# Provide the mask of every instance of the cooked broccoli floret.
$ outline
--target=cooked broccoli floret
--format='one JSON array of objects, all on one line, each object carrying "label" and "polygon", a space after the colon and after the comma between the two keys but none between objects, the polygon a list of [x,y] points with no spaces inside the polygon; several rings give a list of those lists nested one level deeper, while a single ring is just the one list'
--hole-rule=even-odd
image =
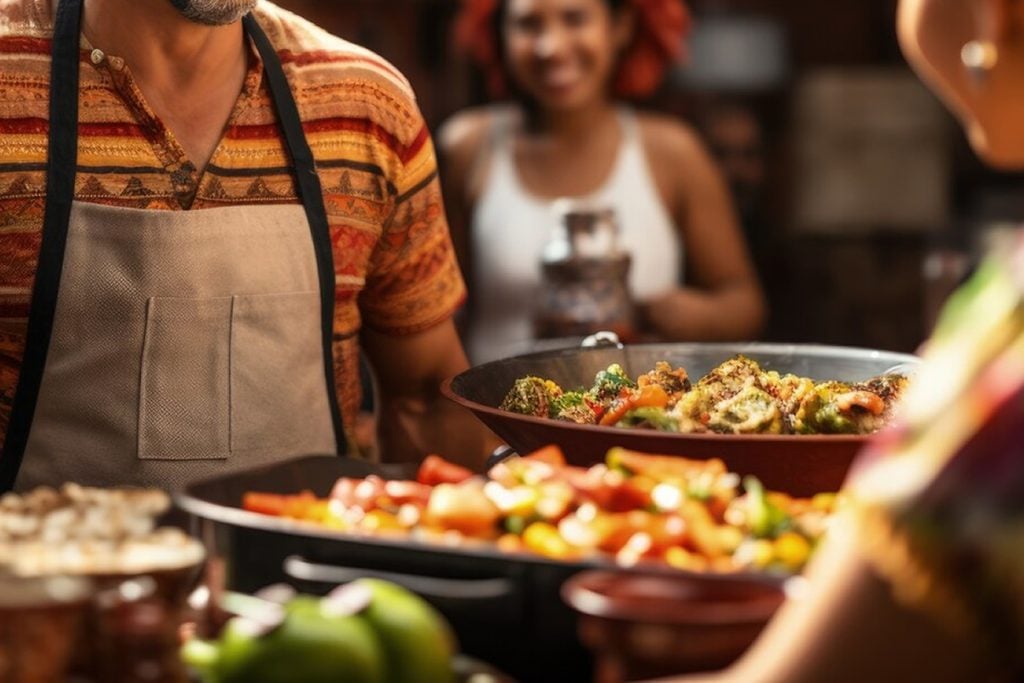
[{"label": "cooked broccoli floret", "polygon": [[757,433],[781,433],[783,426],[782,415],[776,403],[769,394],[755,386],[752,381],[748,385],[733,396],[717,404],[709,414],[708,427],[714,431],[724,433],[748,434]]},{"label": "cooked broccoli floret", "polygon": [[801,403],[795,417],[794,429],[802,433],[855,434],[866,434],[876,432],[890,420],[898,400],[907,383],[906,377],[898,375],[885,375],[852,385],[840,382],[826,382],[816,385],[813,390]]},{"label": "cooked broccoli floret", "polygon": [[533,376],[527,376],[516,381],[500,405],[500,409],[512,412],[539,417],[549,417],[551,402],[564,393],[561,388],[552,381]]},{"label": "cooked broccoli floret", "polygon": [[560,420],[574,422],[578,424],[594,424],[596,420],[596,413],[586,401],[585,394],[581,391],[566,392],[552,400],[549,407],[550,417]]},{"label": "cooked broccoli floret", "polygon": [[616,397],[623,388],[636,388],[636,383],[627,376],[622,366],[614,362],[605,370],[598,372],[595,378],[595,382],[589,393],[600,403],[607,403]]},{"label": "cooked broccoli floret", "polygon": [[699,380],[693,388],[680,399],[678,411],[681,418],[707,425],[709,415],[716,411],[723,402],[731,399],[746,388],[755,384],[763,373],[759,365],[751,359],[738,355],[720,364]]},{"label": "cooked broccoli floret", "polygon": [[836,400],[838,396],[847,394],[852,390],[851,386],[841,382],[834,381],[819,383],[805,396],[796,412],[793,428],[799,433],[810,434],[822,433],[827,434],[852,434],[858,432],[857,424],[852,420],[851,416],[840,411]]},{"label": "cooked broccoli floret", "polygon": [[854,389],[868,391],[877,395],[883,400],[886,405],[887,410],[896,402],[900,399],[909,382],[908,378],[903,375],[893,373],[872,378],[864,382],[854,385]]}]

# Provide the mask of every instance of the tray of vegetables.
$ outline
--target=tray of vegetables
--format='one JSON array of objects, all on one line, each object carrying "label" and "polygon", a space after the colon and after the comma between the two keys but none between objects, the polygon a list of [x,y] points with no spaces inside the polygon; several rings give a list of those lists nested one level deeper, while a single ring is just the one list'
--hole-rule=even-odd
[{"label": "tray of vegetables", "polygon": [[425,597],[452,622],[466,651],[526,680],[567,680],[588,676],[589,659],[575,636],[575,617],[558,596],[563,581],[583,569],[600,567],[632,572],[685,573],[707,582],[754,580],[778,586],[802,567],[827,526],[837,497],[828,493],[805,499],[767,491],[757,480],[730,474],[721,460],[693,460],[612,449],[603,463],[586,468],[570,465],[556,446],[497,464],[486,475],[477,475],[435,456],[428,457],[414,474],[344,458],[315,456],[193,485],[178,496],[178,505],[195,516],[210,552],[225,564],[228,587],[245,592],[282,580],[310,592],[326,592],[332,586],[368,575],[395,582]]}]

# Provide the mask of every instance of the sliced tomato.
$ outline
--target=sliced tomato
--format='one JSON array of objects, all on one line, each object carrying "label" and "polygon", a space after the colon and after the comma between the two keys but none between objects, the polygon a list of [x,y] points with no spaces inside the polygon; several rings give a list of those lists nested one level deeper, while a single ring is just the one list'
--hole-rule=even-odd
[{"label": "sliced tomato", "polygon": [[692,476],[707,472],[713,474],[724,474],[726,470],[724,462],[718,459],[698,460],[669,455],[656,455],[639,452],[615,446],[606,453],[606,461],[609,467],[624,470],[633,474],[643,474],[658,480],[667,478],[688,479]]},{"label": "sliced tomato", "polygon": [[584,401],[589,408],[594,412],[595,422],[599,421],[607,409],[602,403],[592,400],[589,398],[585,397]]},{"label": "sliced tomato", "polygon": [[384,494],[396,505],[402,505],[408,503],[412,503],[422,507],[426,505],[431,495],[432,487],[429,485],[414,481],[391,480],[384,483]]},{"label": "sliced tomato", "polygon": [[559,446],[553,444],[538,449],[522,457],[526,460],[544,462],[554,467],[559,468],[566,466],[566,460],[563,452]]},{"label": "sliced tomato", "polygon": [[651,491],[654,485],[648,485],[645,477],[630,477],[623,480],[617,480],[613,477],[605,477],[612,481],[608,487],[608,496],[604,506],[609,512],[623,512],[644,509],[652,505]]},{"label": "sliced tomato", "polygon": [[288,496],[278,494],[258,492],[246,492],[243,497],[243,501],[242,506],[245,510],[262,514],[276,516],[281,516],[285,509]]},{"label": "sliced tomato", "polygon": [[284,509],[282,515],[294,519],[311,520],[315,520],[316,516],[316,510],[319,500],[312,492],[308,491],[302,491],[299,495],[286,496]]},{"label": "sliced tomato", "polygon": [[446,460],[439,455],[431,454],[424,459],[419,468],[416,479],[419,483],[432,486],[444,483],[460,483],[475,475],[471,470]]}]

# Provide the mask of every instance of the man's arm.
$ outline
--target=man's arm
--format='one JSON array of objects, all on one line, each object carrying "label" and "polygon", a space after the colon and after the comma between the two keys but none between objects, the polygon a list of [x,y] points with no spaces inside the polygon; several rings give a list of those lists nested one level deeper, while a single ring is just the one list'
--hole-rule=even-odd
[{"label": "man's arm", "polygon": [[473,469],[479,468],[498,441],[472,414],[440,395],[439,388],[441,381],[469,367],[453,322],[448,320],[424,331],[409,335],[388,335],[366,329],[362,333],[363,348],[374,370],[378,391],[378,430],[379,448],[383,460],[387,462],[417,462],[429,453],[436,453]]}]

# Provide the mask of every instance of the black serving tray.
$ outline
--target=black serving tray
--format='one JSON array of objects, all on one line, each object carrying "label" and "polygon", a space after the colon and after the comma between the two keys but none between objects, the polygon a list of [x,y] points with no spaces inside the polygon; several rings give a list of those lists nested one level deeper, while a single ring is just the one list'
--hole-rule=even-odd
[{"label": "black serving tray", "polygon": [[[409,478],[408,470],[331,456],[310,456],[192,484],[176,496],[177,505],[194,518],[193,523],[212,557],[224,563],[226,588],[249,593],[276,582],[286,582],[305,592],[323,594],[338,584],[369,575],[394,581],[423,596],[444,614],[456,631],[462,652],[484,660],[523,681],[591,681],[592,660],[577,638],[575,614],[563,603],[558,592],[565,580],[583,569],[616,567],[610,562],[598,559],[567,563],[534,555],[506,553],[485,542],[451,545],[408,539],[390,539],[341,532],[304,523],[241,510],[243,494],[248,491],[293,494],[307,489],[325,497],[339,477],[364,477],[373,473],[386,478]],[[699,581],[750,580],[751,576],[698,574]],[[629,571],[681,574],[666,567],[641,567]],[[782,578],[756,574],[756,580],[779,584]]]}]

